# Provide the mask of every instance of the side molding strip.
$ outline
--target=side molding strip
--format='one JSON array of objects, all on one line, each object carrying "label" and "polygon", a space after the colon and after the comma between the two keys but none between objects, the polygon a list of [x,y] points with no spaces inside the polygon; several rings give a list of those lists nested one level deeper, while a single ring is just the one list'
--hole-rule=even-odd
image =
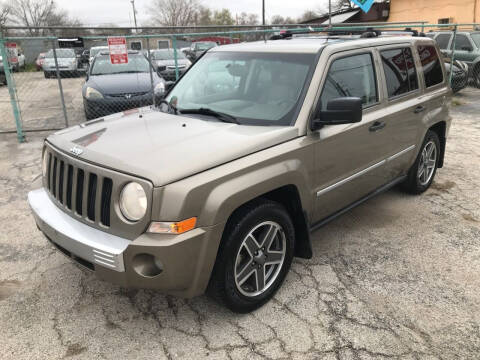
[{"label": "side molding strip", "polygon": [[344,179],[325,188],[318,191],[317,193],[317,197],[320,196],[325,193],[336,188],[337,187],[342,185],[370,171],[386,163],[386,160],[383,160],[362,170]]},{"label": "side molding strip", "polygon": [[318,197],[329,191],[330,191],[348,182],[353,180],[382,165],[395,159],[408,152],[412,150],[417,146],[412,145],[407,148],[381,161],[362,170],[344,179],[325,188],[318,191],[316,196]]}]

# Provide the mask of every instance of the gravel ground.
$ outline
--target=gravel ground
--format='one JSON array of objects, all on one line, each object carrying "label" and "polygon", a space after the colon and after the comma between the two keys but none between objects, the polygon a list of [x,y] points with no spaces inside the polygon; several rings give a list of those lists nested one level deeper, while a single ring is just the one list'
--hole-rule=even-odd
[{"label": "gravel ground", "polygon": [[96,280],[94,276],[80,270],[51,247],[37,230],[26,201],[26,194],[40,173],[41,134],[29,136],[29,142],[18,146],[14,135],[0,136],[0,220],[3,228],[0,234],[0,346],[2,359],[186,358],[233,359],[277,358],[310,359],[465,359],[480,358],[480,236],[480,90],[467,89],[455,98],[452,114],[454,118],[447,149],[445,167],[439,171],[431,189],[421,196],[408,196],[394,189],[366,203],[325,226],[313,235],[314,256],[310,261],[296,259],[284,285],[272,301],[256,312],[245,315],[233,314],[204,296],[189,300],[165,296],[154,291],[128,290]]}]

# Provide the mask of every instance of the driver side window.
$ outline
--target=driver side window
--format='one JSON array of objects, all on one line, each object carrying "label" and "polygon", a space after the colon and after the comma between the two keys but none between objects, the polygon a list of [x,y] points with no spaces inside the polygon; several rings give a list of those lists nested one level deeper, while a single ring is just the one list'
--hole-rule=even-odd
[{"label": "driver side window", "polygon": [[333,61],[329,69],[322,93],[320,99],[322,110],[326,110],[328,101],[336,98],[347,97],[360,97],[364,108],[374,104],[378,102],[378,98],[375,73],[372,56],[370,53],[361,54],[344,57]]}]

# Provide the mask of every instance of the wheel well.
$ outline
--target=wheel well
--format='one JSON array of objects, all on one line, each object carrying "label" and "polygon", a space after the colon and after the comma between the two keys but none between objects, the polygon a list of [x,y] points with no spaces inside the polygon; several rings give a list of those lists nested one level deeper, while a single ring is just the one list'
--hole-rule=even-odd
[{"label": "wheel well", "polygon": [[438,135],[440,142],[441,149],[440,150],[440,157],[438,165],[439,168],[442,168],[444,163],[444,159],[446,143],[446,122],[441,122],[437,123],[431,127],[430,128],[429,130],[434,131]]},{"label": "wheel well", "polygon": [[312,256],[312,249],[307,215],[302,206],[298,190],[295,185],[287,185],[262,195],[258,198],[265,198],[282,204],[288,212],[292,220],[294,226],[296,239],[295,248],[295,256],[301,258],[310,259]]}]

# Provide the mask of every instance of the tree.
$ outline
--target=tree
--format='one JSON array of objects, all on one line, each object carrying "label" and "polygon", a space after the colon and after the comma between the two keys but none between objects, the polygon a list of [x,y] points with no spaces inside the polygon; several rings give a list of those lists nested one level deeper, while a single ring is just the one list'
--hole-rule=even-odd
[{"label": "tree", "polygon": [[9,6],[8,7],[4,2],[0,3],[0,31],[2,30],[9,20],[11,10]]},{"label": "tree", "polygon": [[207,26],[212,24],[212,12],[209,8],[202,6],[200,6],[196,15],[196,18],[195,25],[200,25]]},{"label": "tree", "polygon": [[301,17],[299,18],[298,18],[297,22],[300,23],[306,21],[311,20],[318,17],[318,13],[312,10],[305,10]]},{"label": "tree", "polygon": [[186,26],[195,24],[199,14],[200,6],[199,0],[153,0],[148,8],[151,15],[150,19],[152,24],[156,25],[171,26]]},{"label": "tree", "polygon": [[347,0],[334,0],[336,1],[332,2],[332,11],[335,11],[343,9],[347,9],[352,8],[352,4],[351,1]]},{"label": "tree", "polygon": [[237,24],[240,25],[258,25],[259,23],[259,18],[257,14],[242,12],[237,18]]},{"label": "tree", "polygon": [[10,4],[9,7],[11,15],[11,22],[18,25],[29,27],[27,31],[29,35],[34,36],[45,34],[47,31],[35,27],[56,26],[72,26],[80,24],[78,20],[69,18],[69,17],[66,11],[58,8],[56,2],[53,0],[10,0]]},{"label": "tree", "polygon": [[221,11],[215,10],[214,12],[212,22],[215,25],[234,25],[235,22],[230,12],[230,10],[226,9],[219,10]]},{"label": "tree", "polygon": [[274,15],[271,19],[270,23],[273,25],[290,24],[294,24],[298,22],[294,19],[290,17],[287,17],[285,18],[279,15]]}]

